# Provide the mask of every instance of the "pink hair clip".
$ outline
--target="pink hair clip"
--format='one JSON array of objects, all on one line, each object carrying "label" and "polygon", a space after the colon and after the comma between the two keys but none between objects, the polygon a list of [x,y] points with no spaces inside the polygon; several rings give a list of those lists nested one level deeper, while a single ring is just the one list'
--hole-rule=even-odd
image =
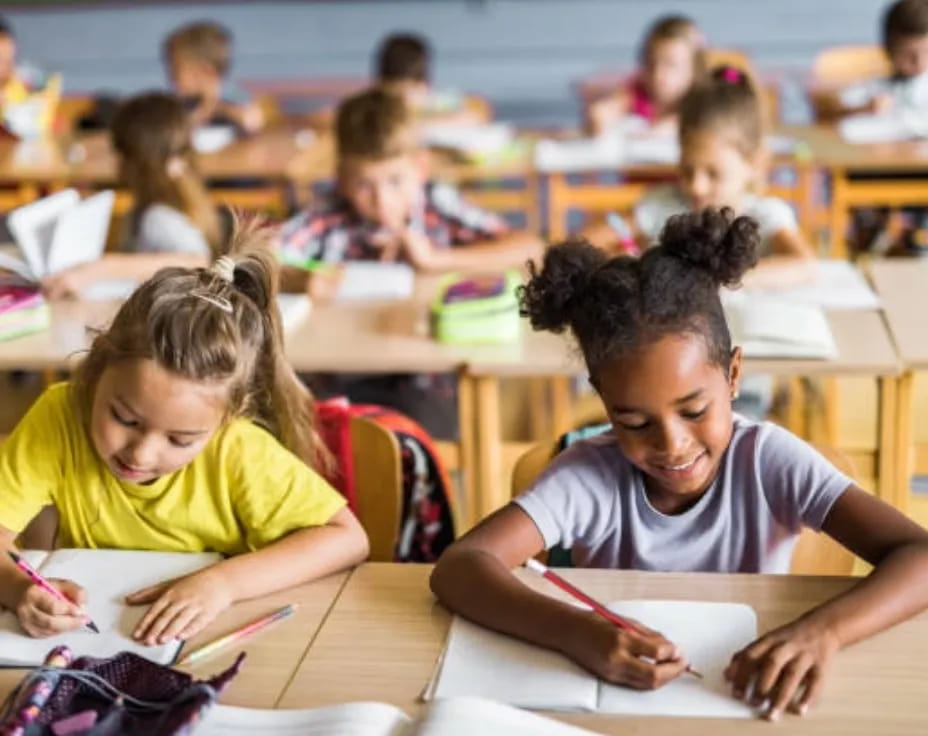
[{"label": "pink hair clip", "polygon": [[722,72],[722,78],[726,83],[736,84],[742,82],[742,75],[740,71],[732,67],[726,67]]}]

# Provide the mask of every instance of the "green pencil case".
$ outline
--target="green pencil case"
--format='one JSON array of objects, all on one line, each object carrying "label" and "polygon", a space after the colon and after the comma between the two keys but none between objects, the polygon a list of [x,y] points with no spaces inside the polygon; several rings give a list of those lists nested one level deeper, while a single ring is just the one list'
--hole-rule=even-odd
[{"label": "green pencil case", "polygon": [[501,273],[492,273],[463,276],[459,274],[450,274],[441,280],[431,310],[433,334],[436,340],[445,343],[509,343],[519,340],[521,332],[521,322],[516,291],[521,282],[519,275],[512,270]]}]

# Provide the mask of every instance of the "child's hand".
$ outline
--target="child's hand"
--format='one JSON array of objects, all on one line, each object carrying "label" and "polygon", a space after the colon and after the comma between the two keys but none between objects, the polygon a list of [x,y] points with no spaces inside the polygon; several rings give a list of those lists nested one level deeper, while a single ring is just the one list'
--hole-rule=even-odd
[{"label": "child's hand", "polygon": [[41,638],[81,628],[84,624],[84,617],[81,607],[87,598],[84,589],[70,580],[49,579],[51,583],[72,602],[61,601],[36,585],[28,585],[16,609],[16,614],[23,629],[32,637]]},{"label": "child's hand", "polygon": [[133,637],[148,646],[166,643],[174,639],[188,639],[200,631],[233,602],[231,595],[222,577],[211,568],[202,571],[181,579],[164,583],[135,592],[126,598],[130,605],[152,604],[133,631]]},{"label": "child's hand", "polygon": [[785,708],[802,716],[819,697],[827,670],[839,645],[830,632],[807,623],[797,622],[772,631],[734,655],[724,674],[726,679],[732,683],[734,697],[741,699],[747,695],[753,682],[752,705],[759,706],[770,700],[764,717],[770,720],[777,720]]},{"label": "child's hand", "polygon": [[44,294],[48,299],[58,299],[77,298],[84,289],[94,281],[94,274],[93,263],[86,263],[73,266],[46,277],[41,282],[41,287]]},{"label": "child's hand", "polygon": [[659,633],[633,621],[641,633],[634,633],[621,629],[593,612],[583,612],[577,632],[568,632],[566,654],[598,676],[610,682],[644,690],[657,689],[682,674],[687,667],[687,663],[675,646]]},{"label": "child's hand", "polygon": [[434,259],[435,248],[428,236],[424,233],[414,228],[406,228],[400,237],[400,245],[407,258],[418,270],[429,270]]}]

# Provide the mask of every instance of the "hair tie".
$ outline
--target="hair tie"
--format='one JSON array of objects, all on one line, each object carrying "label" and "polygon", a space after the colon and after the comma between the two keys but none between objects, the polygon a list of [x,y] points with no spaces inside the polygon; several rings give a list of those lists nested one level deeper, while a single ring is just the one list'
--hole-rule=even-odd
[{"label": "hair tie", "polygon": [[230,256],[221,256],[212,264],[210,271],[228,283],[233,283],[234,279],[234,273],[236,265],[235,261]]},{"label": "hair tie", "polygon": [[191,296],[200,299],[217,307],[228,314],[234,314],[234,309],[228,298],[216,295],[211,293],[205,288],[198,288],[189,293]]},{"label": "hair tie", "polygon": [[732,67],[726,67],[722,72],[722,78],[726,83],[737,84],[742,81],[742,74],[739,70]]}]

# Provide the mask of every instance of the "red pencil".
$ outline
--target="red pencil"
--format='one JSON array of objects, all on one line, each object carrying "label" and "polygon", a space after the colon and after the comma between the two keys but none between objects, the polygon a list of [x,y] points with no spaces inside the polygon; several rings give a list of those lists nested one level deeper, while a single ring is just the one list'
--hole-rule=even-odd
[{"label": "red pencil", "polygon": [[[527,568],[537,573],[579,601],[587,605],[604,618],[621,629],[640,634],[641,630],[630,621],[613,612],[605,606],[586,594],[552,571],[545,565],[530,557],[524,564]],[[686,672],[703,679],[703,675],[688,665]]]}]

